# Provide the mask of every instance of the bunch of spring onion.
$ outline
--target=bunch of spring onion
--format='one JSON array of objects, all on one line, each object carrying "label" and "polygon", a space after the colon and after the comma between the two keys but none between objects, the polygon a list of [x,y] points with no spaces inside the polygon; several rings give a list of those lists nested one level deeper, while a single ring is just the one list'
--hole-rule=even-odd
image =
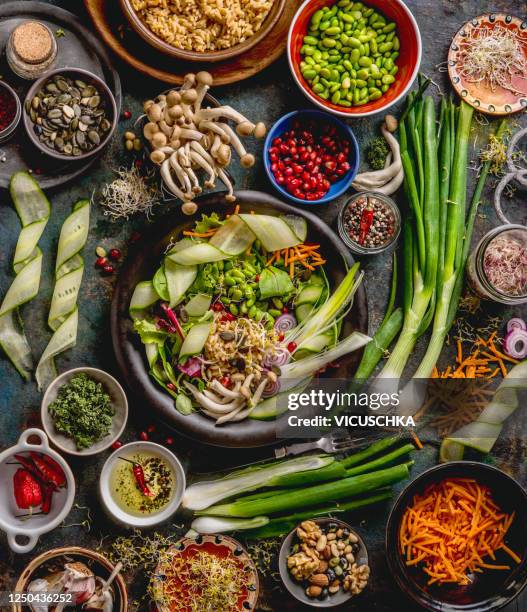
[{"label": "bunch of spring onion", "polygon": [[182,506],[195,513],[195,518],[191,527],[192,533],[208,534],[243,530],[247,537],[254,538],[274,537],[286,533],[294,528],[298,522],[314,517],[355,510],[391,498],[391,485],[407,478],[412,461],[407,460],[407,456],[415,447],[411,444],[399,444],[400,438],[392,437],[377,441],[364,450],[337,460],[333,455],[311,455],[254,465],[233,472],[218,479],[193,483],[186,490]]},{"label": "bunch of spring onion", "polygon": [[[438,128],[434,100],[430,97],[420,98],[419,94],[409,96],[409,107],[400,123],[401,156],[405,174],[405,192],[410,205],[410,210],[403,226],[403,253],[404,283],[403,300],[404,320],[401,333],[387,363],[380,374],[380,378],[399,379],[417,340],[433,322],[432,333],[426,353],[413,378],[429,378],[442,349],[447,334],[454,320],[463,286],[464,271],[469,252],[475,218],[490,164],[484,164],[467,216],[466,205],[468,150],[473,111],[472,107],[463,102],[458,108],[450,101],[442,100]],[[502,135],[504,127],[503,123],[498,129],[497,136]]]}]

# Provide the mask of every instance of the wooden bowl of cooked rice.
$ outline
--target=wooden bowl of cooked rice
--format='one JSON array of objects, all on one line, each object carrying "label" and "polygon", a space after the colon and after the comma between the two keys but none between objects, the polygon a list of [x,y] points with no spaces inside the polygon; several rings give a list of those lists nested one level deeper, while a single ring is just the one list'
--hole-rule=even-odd
[{"label": "wooden bowl of cooked rice", "polygon": [[167,0],[165,7],[157,0],[119,0],[122,9],[128,21],[137,34],[153,47],[164,54],[183,60],[198,62],[218,62],[228,60],[243,54],[263,40],[272,30],[278,22],[286,4],[286,0],[189,0],[183,4],[178,0]]}]

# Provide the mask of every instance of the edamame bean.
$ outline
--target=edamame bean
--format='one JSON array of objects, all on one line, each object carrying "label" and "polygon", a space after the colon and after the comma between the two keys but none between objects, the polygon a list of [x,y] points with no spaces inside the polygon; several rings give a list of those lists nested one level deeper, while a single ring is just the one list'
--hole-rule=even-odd
[{"label": "edamame bean", "polygon": [[281,311],[277,309],[272,308],[267,311],[269,315],[274,317],[275,318],[276,318],[282,315]]},{"label": "edamame bean", "polygon": [[231,298],[232,296],[233,301],[239,301],[241,300],[243,296],[243,292],[239,289],[235,289],[232,293]]},{"label": "edamame bean", "polygon": [[233,278],[230,274],[226,274],[224,278],[225,284],[229,286],[233,286],[237,284],[237,280]]},{"label": "edamame bean", "polygon": [[229,305],[229,309],[232,315],[236,316],[239,314],[239,310],[236,304],[232,303]]}]

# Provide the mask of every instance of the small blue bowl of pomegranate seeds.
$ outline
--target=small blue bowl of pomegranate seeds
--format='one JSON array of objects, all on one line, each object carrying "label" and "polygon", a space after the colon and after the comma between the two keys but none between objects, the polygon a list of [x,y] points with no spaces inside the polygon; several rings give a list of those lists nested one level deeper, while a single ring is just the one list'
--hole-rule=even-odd
[{"label": "small blue bowl of pomegranate seeds", "polygon": [[274,186],[283,196],[299,204],[325,204],[341,196],[350,186],[358,171],[360,161],[358,143],[350,127],[329,113],[316,110],[300,110],[288,114],[279,119],[270,130],[266,139],[264,160],[266,172]]}]

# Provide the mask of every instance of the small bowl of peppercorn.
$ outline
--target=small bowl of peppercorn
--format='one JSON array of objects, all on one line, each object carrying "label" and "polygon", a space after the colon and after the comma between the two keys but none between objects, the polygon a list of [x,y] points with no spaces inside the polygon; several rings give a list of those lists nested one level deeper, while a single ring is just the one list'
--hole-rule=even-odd
[{"label": "small bowl of peppercorn", "polygon": [[298,110],[281,117],[268,132],[264,149],[264,163],[266,172],[271,182],[281,195],[299,204],[325,204],[337,198],[346,192],[357,174],[360,160],[358,143],[350,127],[329,113],[317,110]]},{"label": "small bowl of peppercorn", "polygon": [[14,133],[20,121],[22,108],[20,100],[13,88],[4,81],[0,80],[0,143],[6,141]]},{"label": "small bowl of peppercorn", "polygon": [[328,608],[342,605],[360,595],[368,585],[370,574],[367,549],[363,540],[351,526],[343,521],[331,518],[316,518],[302,522],[284,538],[279,555],[279,569],[282,580],[289,593],[299,601],[311,607]]},{"label": "small bowl of peppercorn", "polygon": [[383,194],[375,192],[361,192],[350,198],[342,208],[338,218],[338,230],[341,238],[351,251],[359,255],[369,255],[381,253],[391,248],[396,242],[399,236],[401,228],[401,214],[393,199]]}]

